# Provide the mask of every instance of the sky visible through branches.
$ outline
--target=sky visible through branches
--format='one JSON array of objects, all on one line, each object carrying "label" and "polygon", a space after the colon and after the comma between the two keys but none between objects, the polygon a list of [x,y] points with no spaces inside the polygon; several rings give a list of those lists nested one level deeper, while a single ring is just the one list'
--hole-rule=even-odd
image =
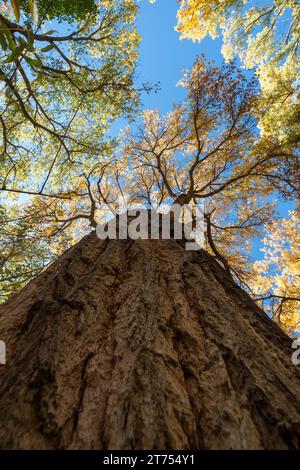
[{"label": "sky visible through branches", "polygon": [[[163,115],[171,109],[173,102],[180,102],[185,96],[187,90],[177,85],[182,76],[182,70],[191,69],[197,55],[204,53],[207,58],[219,65],[224,61],[221,51],[223,42],[221,36],[213,40],[207,36],[201,43],[184,40],[180,40],[179,34],[175,29],[177,18],[178,4],[177,0],[161,0],[153,4],[146,0],[140,0],[140,13],[138,19],[138,31],[141,37],[139,61],[137,72],[137,78],[140,83],[159,84],[161,89],[156,93],[143,94],[142,100],[144,109],[156,109]],[[289,211],[294,209],[295,205],[293,201],[285,201],[278,197],[277,209],[281,217],[286,217]],[[254,240],[252,254],[254,261],[263,258],[261,250],[263,233]],[[114,123],[110,132],[116,136],[127,123],[123,118]],[[243,69],[245,76],[251,78],[253,74],[251,70]]]},{"label": "sky visible through branches", "polygon": [[[103,217],[103,205],[114,205],[118,195],[129,197],[131,204],[142,202],[148,206],[165,203],[196,204],[200,200],[205,201],[206,247],[216,255],[218,251],[238,282],[259,302],[269,302],[273,317],[287,318],[288,329],[299,325],[299,312],[294,308],[298,300],[296,201],[299,195],[298,180],[298,113],[297,46],[300,42],[300,31],[296,25],[300,17],[300,6],[287,0],[267,0],[259,5],[256,1],[181,0],[92,0],[87,18],[81,0],[50,3],[40,0],[36,4],[38,15],[31,11],[32,0],[12,1],[0,5],[1,78],[3,82],[1,126],[3,135],[1,179],[2,221],[4,225],[2,259],[6,295],[19,288],[88,231],[95,228]],[[32,254],[32,240],[39,241],[44,250],[42,255]],[[15,270],[19,279],[10,285],[9,280],[16,277]]]}]

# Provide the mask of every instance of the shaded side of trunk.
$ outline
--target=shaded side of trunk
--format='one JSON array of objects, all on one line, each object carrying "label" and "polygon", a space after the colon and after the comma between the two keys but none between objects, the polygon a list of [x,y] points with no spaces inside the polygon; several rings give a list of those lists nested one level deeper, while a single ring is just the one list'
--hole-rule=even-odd
[{"label": "shaded side of trunk", "polygon": [[300,447],[300,370],[291,363],[291,341],[251,300],[248,295],[235,285],[222,268],[204,251],[188,252],[173,240],[117,241],[101,241],[92,233],[63,255],[61,259],[25,287],[22,291],[0,307],[0,338],[7,344],[7,365],[0,367],[0,447],[23,449],[290,449]]}]

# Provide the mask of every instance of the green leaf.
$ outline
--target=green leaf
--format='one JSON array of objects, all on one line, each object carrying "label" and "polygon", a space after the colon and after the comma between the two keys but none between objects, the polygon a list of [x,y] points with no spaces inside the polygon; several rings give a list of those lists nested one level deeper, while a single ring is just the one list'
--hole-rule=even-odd
[{"label": "green leaf", "polygon": [[28,30],[27,32],[28,42],[32,47],[34,43],[34,34],[32,30]]},{"label": "green leaf", "polygon": [[12,62],[16,61],[20,55],[21,55],[26,46],[26,44],[20,44],[20,45],[14,48],[13,52],[10,56],[6,58],[5,62],[9,63]]},{"label": "green leaf", "polygon": [[55,47],[54,44],[51,44],[41,49],[42,52],[47,52],[51,50]]},{"label": "green leaf", "polygon": [[34,67],[40,67],[42,65],[42,61],[38,58],[34,58],[26,56],[24,58],[28,64]]},{"label": "green leaf", "polygon": [[19,36],[18,40],[21,46],[21,43],[28,51],[33,52],[35,51],[35,49],[33,45],[33,44],[30,43],[25,40],[24,38],[20,37]]},{"label": "green leaf", "polygon": [[15,15],[16,20],[19,22],[20,18],[20,0],[11,0],[11,4]]},{"label": "green leaf", "polygon": [[5,59],[5,61],[6,63],[10,63],[15,61],[15,58],[11,55],[9,56]]},{"label": "green leaf", "polygon": [[6,36],[9,46],[10,50],[12,51],[14,50],[16,46],[14,41],[13,38],[12,34],[8,29],[4,31],[4,33]]},{"label": "green leaf", "polygon": [[51,35],[58,32],[56,31],[58,30],[50,30],[42,34],[45,36]]},{"label": "green leaf", "polygon": [[20,37],[19,36],[18,40],[21,46],[22,44],[25,50],[26,47],[27,50],[32,52],[33,50],[34,52],[34,49],[32,45],[33,44],[28,43],[24,38]]},{"label": "green leaf", "polygon": [[3,50],[6,51],[8,46],[6,39],[6,37],[3,31],[0,30],[0,44]]}]

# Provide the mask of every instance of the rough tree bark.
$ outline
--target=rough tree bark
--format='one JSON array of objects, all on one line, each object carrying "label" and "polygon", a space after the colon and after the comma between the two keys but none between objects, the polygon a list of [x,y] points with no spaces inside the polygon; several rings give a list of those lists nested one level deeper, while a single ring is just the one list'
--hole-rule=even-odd
[{"label": "rough tree bark", "polygon": [[6,449],[286,449],[300,448],[300,369],[291,363],[291,340],[252,301],[248,295],[236,286],[219,264],[203,251],[188,252],[174,240],[100,241],[93,232],[67,252],[55,263],[0,308],[0,338],[7,343],[7,365],[0,367],[0,447]]}]

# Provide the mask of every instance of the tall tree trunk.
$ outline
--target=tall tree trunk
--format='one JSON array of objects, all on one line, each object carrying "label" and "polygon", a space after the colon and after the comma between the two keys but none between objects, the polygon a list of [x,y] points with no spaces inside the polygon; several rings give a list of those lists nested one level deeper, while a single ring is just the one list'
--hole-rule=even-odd
[{"label": "tall tree trunk", "polygon": [[281,449],[300,447],[300,370],[291,364],[291,340],[251,300],[248,295],[235,285],[222,268],[205,251],[189,252],[173,240],[100,241],[93,232],[67,252],[55,263],[0,308],[0,338],[7,344],[7,365],[0,367],[0,447],[23,449]]}]

